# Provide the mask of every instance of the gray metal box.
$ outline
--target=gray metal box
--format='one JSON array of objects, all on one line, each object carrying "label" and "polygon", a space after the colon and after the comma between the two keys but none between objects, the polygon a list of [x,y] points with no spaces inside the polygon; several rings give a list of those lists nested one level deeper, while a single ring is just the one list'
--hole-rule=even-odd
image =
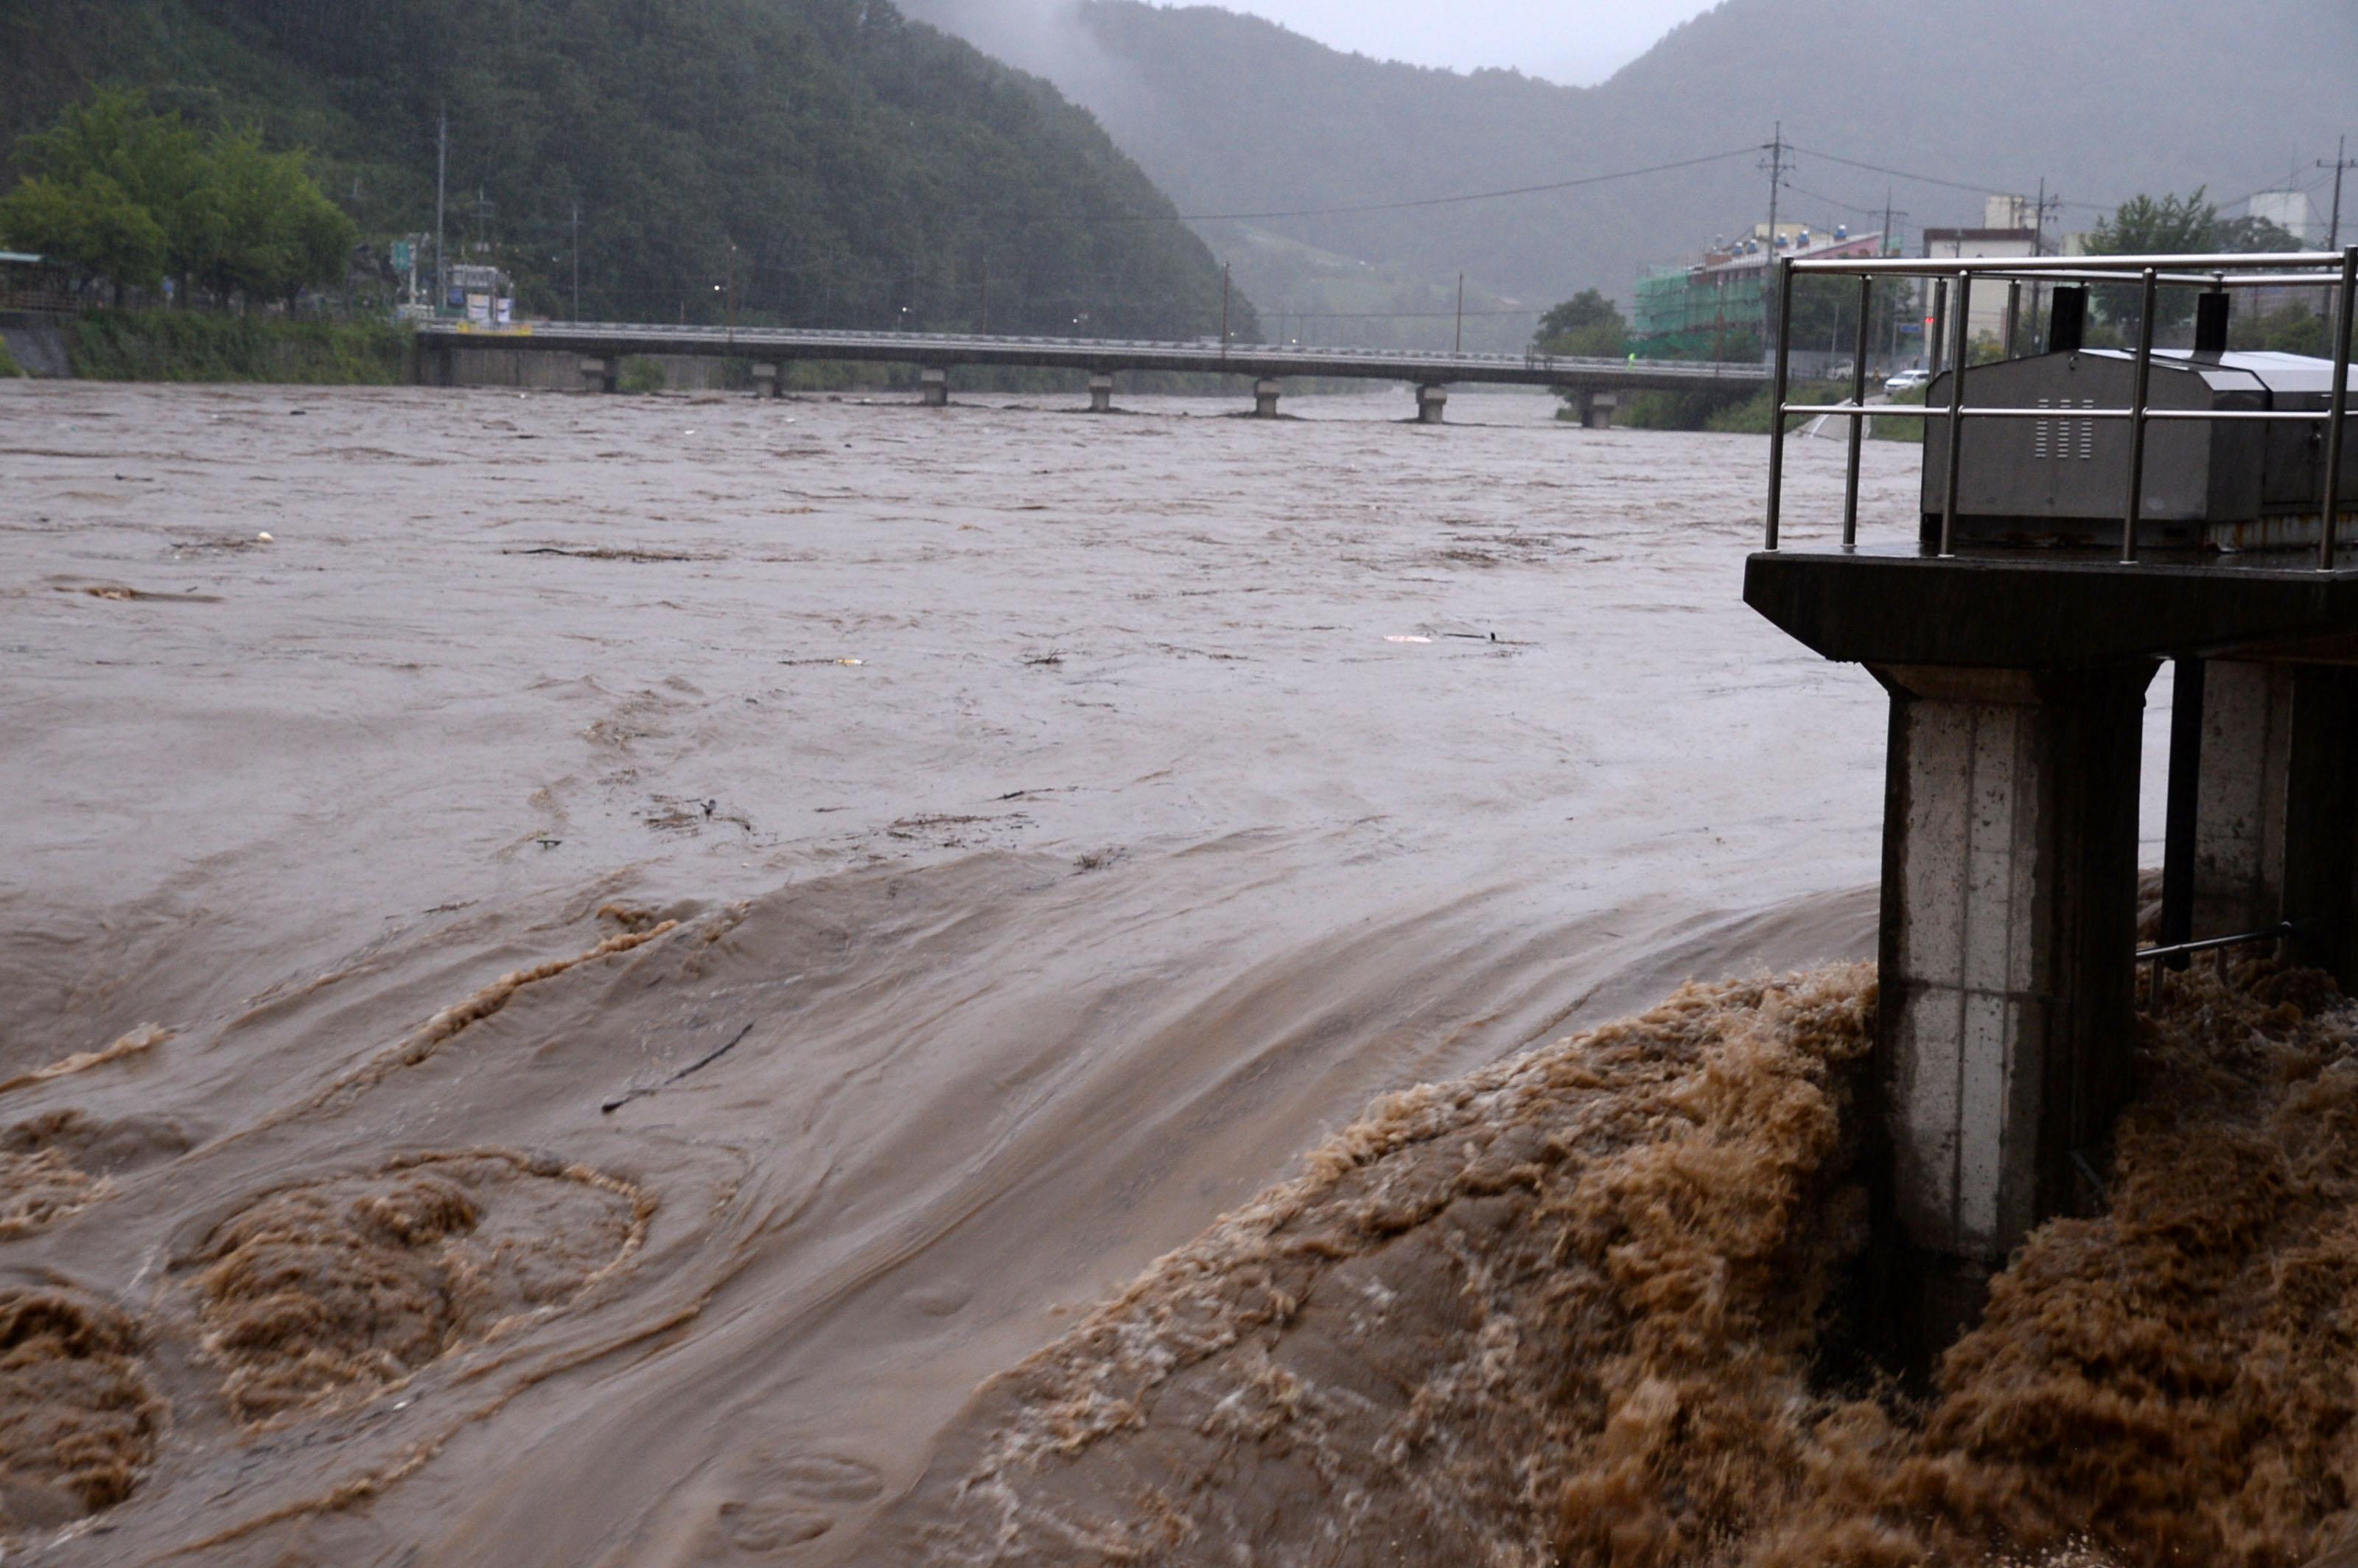
[{"label": "gray metal box", "polygon": [[[2118,350],[2054,353],[1972,367],[1966,373],[1967,406],[1955,537],[1959,543],[2017,546],[2117,545],[2125,511],[2131,433],[2126,419],[2072,418],[2073,409],[2126,409],[2134,396],[2135,358]],[[2160,421],[2148,423],[2139,544],[2164,547],[2254,549],[2315,542],[2322,492],[2323,422]],[[2179,351],[2154,354],[2148,406],[2156,409],[2324,411],[2329,405],[2333,366],[2327,360],[2273,352],[2190,353]],[[1922,491],[1925,539],[1936,542],[1945,501],[1949,433],[1946,420],[1928,419]],[[1974,407],[2054,409],[2052,417],[1972,419]],[[1942,373],[1928,387],[1927,406],[1943,409],[1950,400],[1951,373]],[[2358,465],[2353,465],[2342,486],[2345,504],[2358,497]]]}]

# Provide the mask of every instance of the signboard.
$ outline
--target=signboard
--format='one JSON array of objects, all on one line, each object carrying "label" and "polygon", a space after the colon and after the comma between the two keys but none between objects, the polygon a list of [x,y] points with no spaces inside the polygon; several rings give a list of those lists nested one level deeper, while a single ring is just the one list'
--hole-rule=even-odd
[{"label": "signboard", "polygon": [[407,272],[413,265],[415,257],[415,248],[411,241],[403,239],[393,241],[391,247],[391,265],[395,272]]}]

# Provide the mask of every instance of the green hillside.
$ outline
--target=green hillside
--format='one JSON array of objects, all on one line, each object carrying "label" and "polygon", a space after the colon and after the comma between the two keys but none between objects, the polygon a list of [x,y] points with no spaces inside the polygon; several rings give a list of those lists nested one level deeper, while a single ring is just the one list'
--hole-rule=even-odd
[{"label": "green hillside", "polygon": [[[437,116],[447,108],[449,130],[448,232],[452,260],[493,260],[517,276],[527,309],[571,314],[579,226],[579,313],[586,318],[712,320],[734,308],[741,321],[962,330],[989,322],[993,330],[1182,337],[1218,330],[1221,273],[1202,243],[1173,222],[1085,222],[1109,214],[1169,216],[1171,205],[1089,117],[1042,81],[1011,70],[874,0],[17,0],[0,9],[0,137],[11,143],[102,85],[133,88],[200,124],[260,123],[271,145],[308,146],[322,184],[373,241],[433,231]],[[1242,337],[1259,330],[1249,304],[1238,302]]]}]

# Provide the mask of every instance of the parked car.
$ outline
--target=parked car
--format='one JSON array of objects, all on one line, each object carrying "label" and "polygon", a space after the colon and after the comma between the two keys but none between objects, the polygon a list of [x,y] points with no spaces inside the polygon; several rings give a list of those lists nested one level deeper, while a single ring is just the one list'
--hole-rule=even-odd
[{"label": "parked car", "polygon": [[1887,395],[1897,395],[1926,387],[1932,377],[1928,370],[1919,368],[1902,371],[1887,379],[1883,385]]}]

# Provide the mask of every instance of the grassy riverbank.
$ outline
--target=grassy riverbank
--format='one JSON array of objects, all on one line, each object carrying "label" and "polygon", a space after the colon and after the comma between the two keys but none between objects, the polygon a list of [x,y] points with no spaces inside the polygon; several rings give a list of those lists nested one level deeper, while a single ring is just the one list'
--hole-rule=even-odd
[{"label": "grassy riverbank", "polygon": [[[1767,435],[1771,426],[1771,396],[1767,387],[1752,391],[1709,388],[1690,392],[1649,391],[1625,395],[1615,421],[1628,427],[1637,428]],[[1847,400],[1850,389],[1842,384],[1801,384],[1789,389],[1788,401],[1797,405],[1826,406]],[[1872,422],[1872,438],[1921,442],[1920,420],[1885,419]],[[1923,395],[1920,391],[1895,397],[1894,402],[1921,404]],[[1787,427],[1790,432],[1807,422],[1807,416],[1789,415]]]},{"label": "grassy riverbank", "polygon": [[97,311],[67,319],[61,324],[72,373],[77,378],[107,381],[234,382],[322,384],[400,384],[409,380],[410,336],[407,330],[384,322],[321,322],[163,311]]}]

